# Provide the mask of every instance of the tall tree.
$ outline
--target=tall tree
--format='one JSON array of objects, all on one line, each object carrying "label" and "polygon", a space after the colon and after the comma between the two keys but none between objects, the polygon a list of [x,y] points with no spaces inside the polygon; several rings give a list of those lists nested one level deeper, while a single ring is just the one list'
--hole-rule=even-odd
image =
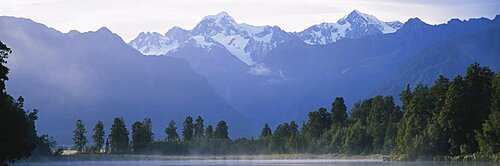
[{"label": "tall tree", "polygon": [[104,144],[105,135],[104,126],[102,122],[100,121],[98,121],[93,129],[93,134],[92,136],[94,144],[94,151],[97,152],[98,152],[103,148]]},{"label": "tall tree", "polygon": [[122,118],[115,118],[113,123],[111,127],[110,140],[110,152],[113,153],[124,153],[128,152],[129,140],[129,133],[124,122]]},{"label": "tall tree", "polygon": [[[37,118],[31,119],[29,117],[36,117],[37,110],[28,114],[24,111],[23,106],[24,100],[20,96],[17,102],[6,92],[5,85],[8,78],[7,73],[8,75],[9,70],[5,65],[7,62],[8,55],[12,52],[5,44],[0,41],[0,134],[0,157],[0,165],[6,165],[9,163],[24,157],[28,157],[35,147],[35,144],[32,138],[36,137],[36,131],[34,127],[34,122]],[[31,122],[33,125],[30,125]]]},{"label": "tall tree", "polygon": [[463,125],[464,131],[466,134],[466,141],[462,150],[466,153],[473,153],[479,150],[477,142],[474,136],[476,130],[481,130],[482,125],[487,118],[490,113],[490,109],[492,94],[493,91],[491,85],[491,81],[494,75],[494,74],[488,67],[482,66],[478,63],[474,63],[469,66],[466,73],[464,79],[466,86],[466,96],[467,102],[465,112],[466,110],[465,116],[468,118],[464,120],[467,125]]},{"label": "tall tree", "polygon": [[199,115],[195,121],[196,121],[194,128],[195,126],[194,130],[194,134],[197,139],[202,139],[204,136],[204,121],[202,117],[200,116]]},{"label": "tall tree", "polygon": [[444,155],[448,154],[449,145],[446,134],[443,130],[443,126],[439,123],[439,117],[446,103],[448,88],[449,90],[450,83],[449,79],[441,75],[434,83],[430,90],[433,98],[434,103],[434,109],[432,113],[432,119],[430,123],[425,131],[426,132],[424,137],[428,137],[426,139],[430,140],[428,145],[429,149],[429,153],[433,155]]},{"label": "tall tree", "polygon": [[498,73],[492,81],[493,93],[492,97],[491,112],[488,119],[483,123],[482,131],[478,131],[476,137],[480,146],[480,151],[485,154],[499,154],[500,152],[500,95],[500,73]]},{"label": "tall tree", "polygon": [[208,125],[205,131],[205,138],[208,139],[213,139],[213,131],[214,133],[212,125]]},{"label": "tall tree", "polygon": [[220,140],[229,140],[228,126],[227,125],[225,121],[221,120],[222,121],[219,121],[214,132],[214,138]]},{"label": "tall tree", "polygon": [[324,108],[319,108],[319,110],[317,111],[310,112],[308,115],[309,118],[304,130],[306,136],[310,139],[317,139],[325,132],[331,128],[332,121],[331,120],[331,114]]},{"label": "tall tree", "polygon": [[408,109],[408,105],[409,107],[412,98],[412,94],[410,86],[410,84],[407,84],[406,89],[400,94],[400,98],[402,102],[402,107],[403,111],[409,110]]},{"label": "tall tree", "polygon": [[138,153],[142,152],[146,152],[148,147],[153,141],[152,123],[151,119],[147,118],[145,118],[143,122],[134,122],[132,126],[132,148],[134,152]]},{"label": "tall tree", "polygon": [[193,129],[194,131],[193,118],[191,116],[187,116],[189,117],[186,117],[184,122],[183,125],[183,131],[182,133],[184,141],[191,141],[193,138]]},{"label": "tall tree", "polygon": [[169,123],[167,128],[165,130],[166,135],[167,133],[167,138],[166,140],[170,142],[175,141],[179,141],[179,136],[177,132],[177,128],[175,123],[172,119]]},{"label": "tall tree", "polygon": [[260,135],[260,139],[264,139],[263,140],[270,138],[272,136],[272,132],[271,129],[267,123],[266,123],[263,128]]},{"label": "tall tree", "polygon": [[78,119],[76,123],[75,128],[73,132],[73,139],[74,145],[77,150],[77,151],[82,152],[84,148],[88,141],[86,137],[86,130],[84,125],[82,121],[83,120]]},{"label": "tall tree", "polygon": [[278,126],[275,130],[271,140],[269,144],[269,149],[274,152],[281,153],[289,152],[286,146],[287,140],[291,135],[290,129],[290,125],[288,123],[284,123],[279,125]]},{"label": "tall tree", "polygon": [[[428,87],[427,87],[422,84],[418,84],[412,93],[408,89],[403,92],[401,96],[403,101],[406,100],[402,105],[408,110],[405,110],[398,132],[397,143],[396,149],[400,154],[404,154],[406,158],[411,159],[415,158],[418,154],[424,154],[426,146],[426,142],[422,140],[424,132],[423,132],[431,120],[433,107],[433,101]],[[409,101],[407,106],[403,105]],[[410,96],[410,98],[405,98],[405,96]]]},{"label": "tall tree", "polygon": [[335,128],[340,128],[345,126],[346,124],[347,126],[347,116],[348,118],[347,112],[347,108],[345,104],[344,105],[344,101],[343,97],[336,97],[334,102],[332,104],[331,115],[332,113],[332,124],[334,127]]}]

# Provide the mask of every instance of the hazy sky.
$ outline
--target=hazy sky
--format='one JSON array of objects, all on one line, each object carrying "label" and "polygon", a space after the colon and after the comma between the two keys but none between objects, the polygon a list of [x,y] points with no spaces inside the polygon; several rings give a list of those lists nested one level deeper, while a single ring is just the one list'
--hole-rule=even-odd
[{"label": "hazy sky", "polygon": [[436,24],[443,23],[452,18],[467,19],[473,17],[481,17],[494,18],[495,14],[500,14],[500,0],[425,0],[419,1],[403,0],[274,0],[154,0],[0,0],[0,15],[4,15],[29,18],[37,22],[43,23],[60,31],[65,32],[74,29],[81,31],[94,31],[103,26],[107,27],[122,37],[127,42],[134,38],[142,31],[154,31],[164,34],[167,30],[176,25],[186,29],[191,29],[206,15],[212,15],[222,11],[228,12],[236,21],[256,25],[277,25],[288,31],[300,31],[311,25],[323,22],[335,22],[354,9],[373,15],[382,20],[388,21],[399,20],[403,22],[412,17],[418,17],[427,23]]}]

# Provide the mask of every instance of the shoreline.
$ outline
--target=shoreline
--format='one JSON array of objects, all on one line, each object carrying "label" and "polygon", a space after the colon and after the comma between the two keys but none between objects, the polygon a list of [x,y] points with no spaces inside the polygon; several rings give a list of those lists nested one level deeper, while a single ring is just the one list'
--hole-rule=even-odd
[{"label": "shoreline", "polygon": [[116,161],[139,160],[355,160],[378,161],[383,161],[383,155],[356,155],[334,154],[272,154],[250,155],[175,155],[133,154],[75,154],[77,155],[54,156],[29,158],[19,161],[20,163],[27,162],[40,162],[63,161]]}]

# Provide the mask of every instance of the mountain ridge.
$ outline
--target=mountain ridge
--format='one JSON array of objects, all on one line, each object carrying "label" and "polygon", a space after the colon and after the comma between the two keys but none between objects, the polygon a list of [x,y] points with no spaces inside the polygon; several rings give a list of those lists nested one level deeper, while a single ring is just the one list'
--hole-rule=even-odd
[{"label": "mountain ridge", "polygon": [[[344,38],[357,38],[370,35],[392,33],[402,26],[402,23],[398,21],[392,21],[390,26],[388,22],[383,22],[379,20],[374,16],[362,13],[357,10],[355,10],[348,15],[338,20],[337,23],[323,23],[312,26],[301,32],[287,32],[276,26],[265,25],[263,26],[255,26],[243,23],[238,23],[226,12],[221,12],[215,15],[210,15],[203,17],[201,21],[191,30],[184,30],[184,36],[178,36],[174,37],[168,33],[164,35],[157,33],[145,33],[141,32],[137,37],[128,43],[145,55],[164,55],[174,50],[187,41],[186,38],[192,38],[196,36],[201,36],[208,37],[225,46],[227,50],[246,64],[250,66],[257,64],[264,59],[268,53],[283,43],[294,38],[298,38],[311,45],[319,45],[330,44]],[[339,27],[343,27],[341,32],[339,32]],[[168,31],[175,29],[179,29],[177,26]],[[178,38],[184,38],[179,40]]]}]

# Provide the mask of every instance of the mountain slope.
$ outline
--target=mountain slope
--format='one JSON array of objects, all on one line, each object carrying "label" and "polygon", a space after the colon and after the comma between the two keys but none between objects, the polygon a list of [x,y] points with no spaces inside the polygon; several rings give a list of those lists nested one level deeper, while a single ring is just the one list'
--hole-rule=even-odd
[{"label": "mountain slope", "polygon": [[176,120],[177,124],[181,124],[184,117],[188,115],[195,116],[200,115],[204,117],[208,123],[214,124],[221,119],[227,120],[230,127],[230,136],[248,136],[252,134],[253,123],[247,118],[235,110],[216,94],[205,78],[193,71],[189,64],[184,60],[167,57],[144,56],[121,40],[122,39],[104,27],[95,32],[82,33],[75,31],[64,34],[40,24],[24,19],[8,17],[0,17],[0,39],[10,47],[13,51],[8,60],[8,66],[11,70],[7,87],[10,93],[16,96],[22,95],[26,99],[28,108],[37,108],[41,110],[39,117],[39,132],[55,136],[63,144],[70,143],[73,125],[77,118],[81,119],[90,127],[98,120],[103,120],[108,128],[111,124],[113,118],[119,116],[124,118],[128,124],[146,117],[152,118],[157,139],[161,139],[164,135],[163,129],[169,120]]},{"label": "mountain slope", "polygon": [[433,81],[437,79],[440,74],[452,80],[455,76],[464,74],[464,69],[474,62],[478,62],[482,65],[486,66],[490,66],[493,71],[500,71],[500,47],[497,46],[500,42],[500,27],[494,28],[460,37],[452,40],[437,44],[425,49],[425,50],[409,61],[393,76],[386,83],[381,86],[380,93],[396,95],[408,84],[414,86],[419,83],[423,83],[427,85],[432,85]]}]

